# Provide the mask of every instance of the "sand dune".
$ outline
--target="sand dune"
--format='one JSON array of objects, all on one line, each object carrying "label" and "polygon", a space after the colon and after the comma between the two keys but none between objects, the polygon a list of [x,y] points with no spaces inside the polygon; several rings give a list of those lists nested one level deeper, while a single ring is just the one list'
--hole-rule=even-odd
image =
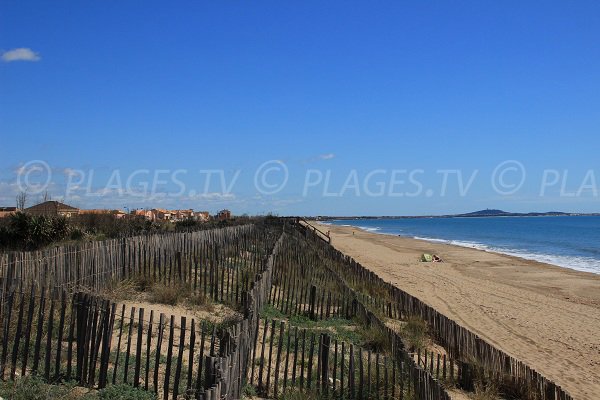
[{"label": "sand dune", "polygon": [[[333,246],[351,256],[384,279],[424,301],[514,357],[518,358],[568,390],[575,399],[588,400],[600,400],[600,276],[566,269],[519,258],[449,245],[371,233],[348,227],[326,226],[331,232]],[[417,258],[425,252],[439,254],[445,263],[420,263]]]}]

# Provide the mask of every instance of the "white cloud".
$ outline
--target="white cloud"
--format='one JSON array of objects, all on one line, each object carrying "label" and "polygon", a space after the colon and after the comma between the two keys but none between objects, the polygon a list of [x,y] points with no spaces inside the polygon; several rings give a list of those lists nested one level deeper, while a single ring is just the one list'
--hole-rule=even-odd
[{"label": "white cloud", "polygon": [[229,201],[236,200],[235,194],[231,193],[220,193],[216,192],[206,193],[196,193],[191,191],[189,195],[182,198],[184,200],[196,200],[217,201],[215,202],[224,201]]},{"label": "white cloud", "polygon": [[80,172],[74,169],[70,168],[64,168],[62,171],[63,174],[68,177],[80,175]]},{"label": "white cloud", "polygon": [[310,158],[299,161],[303,164],[307,164],[316,162],[324,160],[331,160],[335,158],[337,156],[333,153],[324,153],[326,154],[322,154],[314,156]]},{"label": "white cloud", "polygon": [[22,61],[26,61],[35,62],[41,60],[41,58],[38,53],[35,52],[28,48],[17,48],[15,49],[9,50],[3,53],[1,57],[4,62]]}]

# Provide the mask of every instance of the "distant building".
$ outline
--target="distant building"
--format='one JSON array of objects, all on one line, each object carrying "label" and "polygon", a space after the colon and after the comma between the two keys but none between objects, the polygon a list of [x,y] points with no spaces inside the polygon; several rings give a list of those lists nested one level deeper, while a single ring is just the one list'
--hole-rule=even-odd
[{"label": "distant building", "polygon": [[164,209],[152,209],[152,213],[153,212],[155,216],[155,220],[168,221],[172,220],[172,212],[168,210]]},{"label": "distant building", "polygon": [[140,216],[152,221],[171,221],[173,222],[189,220],[194,220],[202,222],[207,222],[210,218],[210,213],[206,211],[198,212],[192,209],[178,210],[154,209],[150,210],[135,210],[131,211],[131,215]]},{"label": "distant building", "polygon": [[114,216],[119,219],[124,217],[127,215],[124,211],[120,210],[98,209],[91,209],[89,210],[80,210],[79,215],[110,215]]},{"label": "distant building", "polygon": [[57,201],[47,201],[25,209],[24,211],[29,214],[34,215],[57,216],[63,216],[69,218],[73,216],[78,215],[80,211],[79,209]]},{"label": "distant building", "polygon": [[17,212],[17,208],[15,207],[0,207],[0,218],[6,217],[16,212]]},{"label": "distant building", "polygon": [[195,212],[191,209],[187,209],[189,210],[174,210],[170,213],[172,213],[171,220],[174,221],[193,220],[195,216]]},{"label": "distant building", "polygon": [[150,221],[155,221],[156,219],[156,215],[154,211],[152,210],[135,210],[131,211],[132,215],[144,217],[146,219]]},{"label": "distant building", "polygon": [[195,217],[194,217],[197,221],[204,222],[208,221],[210,218],[210,213],[207,211],[203,211],[199,212],[195,212]]},{"label": "distant building", "polygon": [[220,220],[227,220],[231,218],[231,211],[230,211],[226,209],[224,210],[222,210],[217,213],[217,219]]},{"label": "distant building", "polygon": [[121,210],[111,210],[114,216],[118,219],[124,218],[128,215],[127,214],[125,211]]}]

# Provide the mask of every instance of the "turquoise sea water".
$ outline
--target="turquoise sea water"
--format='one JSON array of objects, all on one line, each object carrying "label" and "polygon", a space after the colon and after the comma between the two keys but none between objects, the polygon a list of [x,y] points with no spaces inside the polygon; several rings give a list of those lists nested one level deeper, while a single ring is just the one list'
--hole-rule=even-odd
[{"label": "turquoise sea water", "polygon": [[477,218],[430,218],[408,219],[382,219],[372,220],[366,219],[330,221],[330,224],[353,226],[372,232],[404,236],[497,252],[548,263],[572,269],[600,274],[600,217],[592,216],[564,216],[560,217],[499,217]]}]

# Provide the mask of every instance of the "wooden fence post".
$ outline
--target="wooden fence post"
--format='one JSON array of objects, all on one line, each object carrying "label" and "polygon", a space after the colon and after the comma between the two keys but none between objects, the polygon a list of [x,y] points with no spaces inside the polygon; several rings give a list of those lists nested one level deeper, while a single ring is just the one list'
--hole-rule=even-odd
[{"label": "wooden fence post", "polygon": [[331,337],[327,334],[323,334],[322,341],[319,358],[322,360],[321,363],[322,375],[321,379],[322,387],[322,391],[325,395],[325,397],[329,397],[329,357]]}]

